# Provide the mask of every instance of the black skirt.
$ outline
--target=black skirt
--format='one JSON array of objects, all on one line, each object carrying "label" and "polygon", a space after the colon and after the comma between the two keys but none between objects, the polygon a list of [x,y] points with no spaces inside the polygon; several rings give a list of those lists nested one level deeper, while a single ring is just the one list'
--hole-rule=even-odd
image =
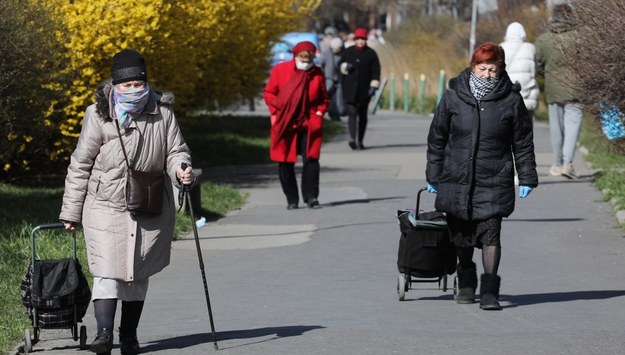
[{"label": "black skirt", "polygon": [[502,217],[493,217],[486,220],[474,221],[468,221],[456,218],[450,215],[447,215],[447,221],[452,241],[455,246],[464,248],[469,247],[475,247],[480,248],[483,246],[494,246],[501,247],[500,238]]}]

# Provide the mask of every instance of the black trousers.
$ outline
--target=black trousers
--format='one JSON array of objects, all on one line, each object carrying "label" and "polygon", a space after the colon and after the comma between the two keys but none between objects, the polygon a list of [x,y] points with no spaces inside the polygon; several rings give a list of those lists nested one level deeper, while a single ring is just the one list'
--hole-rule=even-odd
[{"label": "black trousers", "polygon": [[[318,159],[309,159],[306,152],[307,136],[307,131],[302,131],[297,134],[297,154],[302,156],[303,165],[301,187],[302,196],[305,203],[314,198],[318,198],[319,192],[319,183],[320,167]],[[294,169],[295,163],[280,162],[278,166],[280,182],[288,204],[299,204],[299,199],[298,187]]]},{"label": "black trousers", "polygon": [[346,109],[348,117],[348,128],[350,136],[350,140],[358,144],[362,144],[364,137],[368,121],[368,111],[369,101],[365,102],[366,103],[352,104],[348,103]]}]

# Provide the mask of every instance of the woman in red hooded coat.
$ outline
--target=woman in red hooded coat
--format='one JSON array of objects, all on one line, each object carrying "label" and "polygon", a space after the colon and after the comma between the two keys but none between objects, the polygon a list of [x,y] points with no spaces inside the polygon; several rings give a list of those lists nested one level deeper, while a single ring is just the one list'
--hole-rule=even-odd
[{"label": "woman in red hooded coat", "polygon": [[279,175],[282,188],[287,200],[287,210],[298,208],[299,198],[297,182],[294,169],[298,154],[302,156],[303,166],[301,186],[303,200],[310,209],[318,206],[319,184],[319,175],[320,171],[319,160],[322,141],[322,123],[329,101],[325,86],[323,73],[320,68],[314,65],[313,60],[317,47],[311,42],[305,41],[297,44],[292,50],[294,58],[289,61],[278,64],[272,71],[268,82],[264,90],[264,98],[269,108],[271,116],[271,131],[270,158],[279,163]]}]

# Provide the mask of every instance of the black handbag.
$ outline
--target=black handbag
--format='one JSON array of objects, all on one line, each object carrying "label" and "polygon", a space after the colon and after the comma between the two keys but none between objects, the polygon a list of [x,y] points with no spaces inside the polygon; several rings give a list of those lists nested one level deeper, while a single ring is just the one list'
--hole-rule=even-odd
[{"label": "black handbag", "polygon": [[134,214],[141,214],[155,216],[160,214],[162,209],[164,192],[164,172],[148,172],[132,169],[129,164],[128,159],[119,129],[119,125],[117,125],[118,134],[122,148],[128,171],[126,189],[126,202],[128,211]]}]

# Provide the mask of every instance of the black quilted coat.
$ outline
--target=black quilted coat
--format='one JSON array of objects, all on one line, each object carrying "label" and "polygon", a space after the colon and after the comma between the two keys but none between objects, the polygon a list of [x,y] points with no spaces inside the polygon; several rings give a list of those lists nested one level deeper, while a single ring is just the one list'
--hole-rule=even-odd
[{"label": "black quilted coat", "polygon": [[358,51],[354,45],[344,50],[338,64],[339,68],[343,62],[351,64],[353,68],[348,75],[341,75],[344,99],[349,104],[359,105],[368,104],[370,97],[368,93],[371,86],[371,82],[375,80],[379,82],[381,70],[379,59],[375,51],[367,46],[363,51]]},{"label": "black quilted coat", "polygon": [[538,183],[534,151],[532,120],[529,116],[520,94],[518,85],[512,83],[505,71],[501,73],[498,85],[480,101],[476,100],[469,88],[470,67],[451,80],[449,86],[439,104],[430,127],[428,138],[426,177],[429,183],[438,184],[438,191],[435,204],[436,208],[463,220],[483,220],[496,216],[507,217],[513,212],[515,203],[514,168],[516,166],[520,185],[536,187]]}]

